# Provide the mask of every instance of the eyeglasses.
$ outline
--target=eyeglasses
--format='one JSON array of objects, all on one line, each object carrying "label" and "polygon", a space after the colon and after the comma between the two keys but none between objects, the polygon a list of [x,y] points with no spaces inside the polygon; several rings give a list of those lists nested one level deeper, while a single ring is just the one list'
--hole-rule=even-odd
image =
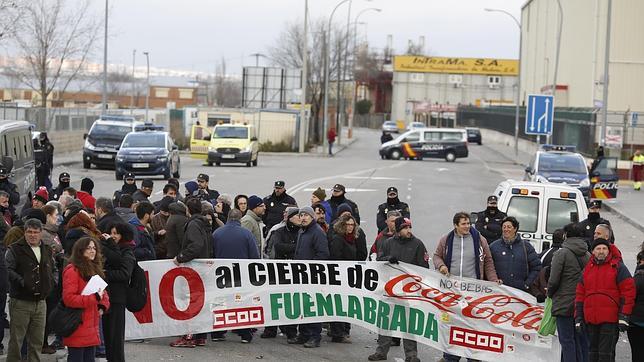
[{"label": "eyeglasses", "polygon": [[89,246],[84,249],[86,250],[97,250],[96,246]]}]

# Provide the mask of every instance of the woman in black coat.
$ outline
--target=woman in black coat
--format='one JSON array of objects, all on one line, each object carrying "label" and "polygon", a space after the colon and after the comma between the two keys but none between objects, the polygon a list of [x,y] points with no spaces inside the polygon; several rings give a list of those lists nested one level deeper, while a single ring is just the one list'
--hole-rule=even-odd
[{"label": "woman in black coat", "polygon": [[[330,260],[364,261],[367,256],[366,237],[360,228],[355,218],[351,215],[347,213],[339,217],[328,234],[329,242]],[[331,322],[331,332],[332,342],[339,343],[348,343],[348,338],[350,331],[350,324],[345,322]]]},{"label": "woman in black coat", "polygon": [[109,312],[102,317],[103,324],[104,340],[107,360],[113,362],[125,361],[124,354],[125,316],[127,289],[136,260],[133,251],[135,243],[133,239],[133,232],[129,225],[122,223],[116,223],[110,227],[110,234],[103,234],[102,249],[105,258],[104,269],[107,285],[107,291],[110,297],[110,308]]},{"label": "woman in black coat", "polygon": [[636,294],[635,305],[631,314],[629,323],[629,327],[627,332],[631,349],[632,361],[638,360],[644,353],[644,251],[640,251],[637,256],[637,266],[634,274],[634,278],[636,289]]}]

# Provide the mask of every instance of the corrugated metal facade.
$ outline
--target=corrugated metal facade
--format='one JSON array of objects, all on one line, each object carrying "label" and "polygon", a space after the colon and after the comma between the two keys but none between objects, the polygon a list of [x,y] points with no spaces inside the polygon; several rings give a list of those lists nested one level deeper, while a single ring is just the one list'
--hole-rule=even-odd
[{"label": "corrugated metal facade", "polygon": [[[567,90],[558,88],[555,102],[556,106],[583,107],[595,107],[602,98],[607,10],[608,0],[561,0],[563,11],[563,25],[557,85],[567,86]],[[625,111],[628,107],[633,111],[644,111],[644,24],[641,20],[641,16],[644,12],[644,0],[613,0],[611,28],[610,82],[608,108],[612,111]],[[559,12],[556,0],[530,0],[523,6],[521,15],[523,42],[521,52],[521,93],[524,100],[526,94],[548,92],[553,82],[558,20]]]}]

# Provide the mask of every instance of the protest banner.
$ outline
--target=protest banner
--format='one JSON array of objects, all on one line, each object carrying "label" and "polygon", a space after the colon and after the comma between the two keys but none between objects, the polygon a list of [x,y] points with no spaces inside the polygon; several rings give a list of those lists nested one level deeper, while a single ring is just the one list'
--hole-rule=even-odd
[{"label": "protest banner", "polygon": [[382,334],[410,339],[450,353],[474,359],[504,361],[551,361],[560,359],[560,348],[557,338],[552,336],[543,337],[537,334],[544,310],[532,296],[512,288],[474,279],[446,277],[435,271],[403,263],[370,262],[252,260],[209,260],[192,261],[177,267],[170,261],[153,261],[140,263],[149,279],[149,302],[142,311],[127,315],[126,339],[149,338],[264,326],[335,321],[349,322]]}]

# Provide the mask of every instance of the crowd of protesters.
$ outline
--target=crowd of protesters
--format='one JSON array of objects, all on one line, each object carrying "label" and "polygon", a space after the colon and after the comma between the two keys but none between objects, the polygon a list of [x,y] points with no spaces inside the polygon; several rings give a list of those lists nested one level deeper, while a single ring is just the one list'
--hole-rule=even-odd
[{"label": "crowd of protesters", "polygon": [[[599,216],[600,205],[590,204],[590,218],[555,231],[551,248],[538,255],[531,243],[521,238],[519,220],[498,210],[496,196],[487,197],[487,209],[478,213],[475,224],[465,211],[452,216],[453,228],[443,235],[432,255],[427,251],[424,243],[413,234],[410,207],[399,199],[396,187],[386,189],[387,200],[377,208],[378,234],[369,249],[357,203],[349,199],[344,184],[334,184],[327,200],[327,190],[318,187],[311,195],[310,203],[301,206],[287,192],[284,180],[275,181],[271,195],[229,195],[212,189],[208,174],[201,174],[181,187],[178,179],[169,179],[162,189],[163,197],[154,203],[150,199],[156,183],[145,178],[138,186],[134,174],[125,174],[123,185],[109,197],[93,194],[94,182],[88,178],[80,179],[80,191],[71,187],[70,173],[62,172],[56,186],[38,188],[30,204],[18,209],[17,198],[10,194],[11,186],[0,190],[0,230],[3,234],[0,263],[0,311],[4,311],[7,291],[9,296],[10,321],[2,314],[2,322],[9,326],[8,359],[37,361],[41,353],[48,354],[67,347],[69,361],[88,361],[101,356],[110,361],[124,361],[124,338],[127,289],[138,261],[168,259],[178,266],[198,258],[311,260],[384,261],[394,264],[402,262],[436,270],[444,275],[485,280],[512,287],[540,298],[550,297],[553,302],[552,314],[556,316],[563,361],[614,360],[618,331],[627,331],[634,352],[643,349],[644,329],[644,254],[640,252],[635,280],[624,265],[610,224]],[[323,329],[321,322],[265,328],[258,336],[268,339],[277,337],[280,330],[289,343],[309,348],[320,347]],[[66,307],[82,309],[83,323],[69,336],[55,335],[47,317],[61,301]],[[406,361],[419,361],[415,341],[378,335],[376,352],[368,356],[370,361],[386,360],[390,348],[402,344]],[[170,346],[178,348],[195,348],[226,339],[227,331],[179,336]],[[330,343],[351,343],[351,324],[344,322],[331,322],[326,328]],[[81,294],[87,283],[96,274],[107,282],[107,288],[91,295]],[[253,329],[233,330],[243,343],[251,343],[257,331]],[[443,361],[457,361],[462,358],[445,352]]]}]

